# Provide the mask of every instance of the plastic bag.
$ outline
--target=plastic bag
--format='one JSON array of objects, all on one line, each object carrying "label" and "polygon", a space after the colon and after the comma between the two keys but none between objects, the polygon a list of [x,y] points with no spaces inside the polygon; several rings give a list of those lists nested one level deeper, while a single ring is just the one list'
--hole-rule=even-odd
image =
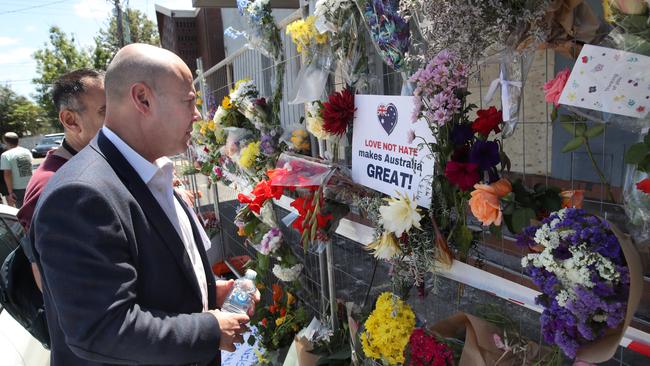
[{"label": "plastic bag", "polygon": [[499,63],[499,78],[493,80],[483,101],[484,104],[489,104],[497,88],[500,88],[501,95],[502,113],[504,124],[502,134],[503,138],[511,137],[520,118],[520,108],[523,91],[526,79],[534,58],[534,53],[530,51],[524,52],[520,54],[512,50],[505,50],[486,60],[486,63]]},{"label": "plastic bag", "polygon": [[315,100],[321,99],[324,95],[329,74],[333,71],[332,69],[334,65],[333,58],[330,52],[318,52],[313,55],[311,61],[302,66],[294,83],[294,88],[292,89],[288,99],[290,100],[289,104],[301,104]]}]

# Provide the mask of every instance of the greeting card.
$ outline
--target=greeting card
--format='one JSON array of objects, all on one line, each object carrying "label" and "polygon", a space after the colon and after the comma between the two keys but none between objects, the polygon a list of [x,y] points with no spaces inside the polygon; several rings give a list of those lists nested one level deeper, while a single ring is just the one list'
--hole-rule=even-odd
[{"label": "greeting card", "polygon": [[560,104],[585,108],[615,114],[644,119],[650,109],[650,57],[614,49],[590,45],[585,45],[576,61],[566,85],[559,100]]}]

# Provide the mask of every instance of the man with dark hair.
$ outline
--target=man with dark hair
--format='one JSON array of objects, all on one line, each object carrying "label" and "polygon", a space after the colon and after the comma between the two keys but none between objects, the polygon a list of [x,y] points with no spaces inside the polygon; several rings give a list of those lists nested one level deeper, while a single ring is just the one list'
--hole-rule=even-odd
[{"label": "man with dark hair", "polygon": [[[24,204],[16,215],[27,233],[31,224],[33,213],[40,195],[50,179],[60,167],[68,161],[78,151],[84,148],[97,133],[103,124],[106,106],[106,99],[104,89],[104,77],[102,73],[89,69],[78,69],[63,75],[54,83],[52,92],[53,96],[53,101],[59,112],[59,119],[64,129],[65,137],[60,147],[55,150],[48,152],[47,156],[34,173],[26,189]],[[40,277],[37,266],[30,257],[36,283],[41,288]]]},{"label": "man with dark hair", "polygon": [[7,132],[4,136],[4,141],[7,145],[7,149],[0,157],[0,168],[3,172],[3,177],[8,191],[7,201],[9,205],[21,208],[25,194],[25,190],[32,175],[32,153],[27,149],[19,146],[19,138],[17,134],[13,132]]}]

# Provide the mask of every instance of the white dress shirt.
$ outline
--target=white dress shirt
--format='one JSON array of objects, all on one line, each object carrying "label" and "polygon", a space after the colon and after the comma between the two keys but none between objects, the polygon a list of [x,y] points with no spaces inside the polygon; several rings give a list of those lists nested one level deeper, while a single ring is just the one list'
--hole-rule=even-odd
[{"label": "white dress shirt", "polygon": [[147,186],[173,225],[183,243],[190,260],[201,291],[204,312],[208,308],[207,281],[202,261],[193,234],[190,219],[194,220],[195,225],[199,231],[206,250],[210,248],[210,241],[193,211],[189,209],[192,217],[188,216],[178,200],[173,193],[173,163],[168,157],[161,157],[152,164],[134,150],[105,125],[102,130],[105,135],[115,146],[126,159]]}]

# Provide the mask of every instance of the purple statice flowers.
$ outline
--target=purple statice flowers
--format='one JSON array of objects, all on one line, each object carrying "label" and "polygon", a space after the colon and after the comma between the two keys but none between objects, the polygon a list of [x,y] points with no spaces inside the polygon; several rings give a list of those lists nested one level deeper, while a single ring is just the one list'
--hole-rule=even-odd
[{"label": "purple statice flowers", "polygon": [[408,50],[410,35],[408,22],[401,17],[398,12],[399,4],[399,0],[368,0],[364,11],[364,15],[370,30],[370,35],[377,46],[385,62],[390,66],[396,70],[400,70],[404,63],[404,56]]},{"label": "purple statice flowers", "polygon": [[542,332],[546,342],[559,346],[567,356],[574,358],[580,346],[599,338],[609,329],[619,326],[624,321],[630,282],[628,268],[617,238],[611,230],[607,222],[580,209],[568,208],[553,213],[541,222],[541,226],[531,226],[524,230],[518,238],[518,245],[534,247],[540,252],[528,255],[522,259],[522,266],[542,293],[535,301],[545,308],[541,317]]},{"label": "purple statice flowers", "polygon": [[466,86],[468,74],[467,67],[460,62],[456,55],[444,49],[425,67],[417,71],[410,77],[409,81],[415,83],[416,87],[414,91],[415,108],[411,121],[416,122],[420,117],[424,117],[429,124],[441,126],[450,122],[455,114],[461,111],[461,101],[458,92]]}]

